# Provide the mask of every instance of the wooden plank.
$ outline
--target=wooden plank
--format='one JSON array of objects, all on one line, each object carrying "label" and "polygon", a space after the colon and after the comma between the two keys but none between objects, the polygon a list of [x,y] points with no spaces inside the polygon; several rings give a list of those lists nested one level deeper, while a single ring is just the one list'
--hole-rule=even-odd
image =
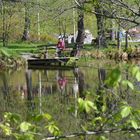
[{"label": "wooden plank", "polygon": [[43,69],[44,70],[70,70],[76,68],[76,66],[44,66],[46,65],[39,66],[35,65],[31,65],[27,67],[29,68],[27,69],[39,70]]},{"label": "wooden plank", "polygon": [[28,65],[48,65],[55,64],[59,64],[62,63],[60,64],[68,62],[70,58],[49,58],[47,59],[29,59],[28,61]]}]

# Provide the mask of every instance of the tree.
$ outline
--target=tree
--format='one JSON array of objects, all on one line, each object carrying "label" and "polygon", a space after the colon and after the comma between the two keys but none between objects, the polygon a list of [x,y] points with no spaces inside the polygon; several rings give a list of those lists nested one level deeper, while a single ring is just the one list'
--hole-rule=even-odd
[{"label": "tree", "polygon": [[25,17],[24,30],[22,38],[23,41],[29,40],[30,36],[30,23],[29,10],[29,6],[28,8],[27,2],[24,3],[25,11]]},{"label": "tree", "polygon": [[10,36],[11,31],[12,27],[11,29],[12,22],[12,19],[15,13],[15,5],[16,7],[15,3],[14,3],[11,1],[6,2],[8,1],[1,1],[1,9],[2,23],[2,33],[3,47],[7,47]]},{"label": "tree", "polygon": [[[139,0],[125,1],[127,0],[99,0],[95,1],[89,0],[85,0],[88,5],[91,5],[91,8],[88,7],[87,9],[85,6],[84,10],[91,13],[101,15],[99,16],[104,16],[111,19],[115,19],[118,20],[118,19],[130,22],[134,24],[135,25],[139,25],[140,23],[140,18],[139,20],[140,15],[139,10]],[[93,7],[98,4],[100,4],[100,5],[104,12],[102,13],[97,12]],[[74,0],[77,2],[76,3],[80,4],[77,1],[78,0]],[[121,7],[121,11],[120,13],[120,9]]]},{"label": "tree", "polygon": [[78,19],[77,23],[78,33],[76,40],[76,43],[81,49],[83,46],[85,34],[84,36],[84,9],[83,11],[84,5],[84,1],[83,0],[79,0],[80,7],[79,8],[79,4],[77,8],[78,8]]},{"label": "tree", "polygon": [[[98,14],[95,14],[97,19],[97,26],[98,32],[97,43],[98,47],[102,47],[106,46],[106,42],[105,31],[105,17]],[[96,12],[101,14],[102,13],[104,12],[101,6],[99,5],[101,4],[99,4],[95,6],[95,10]]]},{"label": "tree", "polygon": [[[75,2],[79,7],[87,12],[95,14],[97,18],[98,34],[98,38],[102,38],[100,39],[102,40],[98,39],[99,40],[98,44],[104,45],[105,43],[105,37],[104,32],[105,34],[104,23],[104,18],[115,19],[117,24],[118,24],[118,29],[119,27],[121,27],[124,22],[126,23],[127,21],[127,25],[124,27],[128,29],[128,25],[130,29],[132,27],[140,24],[140,18],[139,5],[140,1],[138,0],[127,1],[125,0],[98,0],[94,1],[90,0],[84,0],[84,3],[86,3],[86,5],[87,6],[83,7],[82,6],[78,0],[75,0]],[[118,47],[119,45],[119,32],[119,28],[118,30]],[[127,39],[126,40],[127,42]]]}]

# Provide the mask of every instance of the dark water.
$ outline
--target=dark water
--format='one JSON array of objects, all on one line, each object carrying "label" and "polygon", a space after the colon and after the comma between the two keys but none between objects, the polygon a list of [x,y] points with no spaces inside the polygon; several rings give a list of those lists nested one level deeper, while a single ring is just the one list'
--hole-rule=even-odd
[{"label": "dark water", "polygon": [[[63,134],[67,134],[75,132],[82,132],[81,124],[84,124],[86,118],[81,117],[77,115],[77,101],[78,97],[84,98],[88,94],[87,91],[90,93],[96,94],[110,71],[117,66],[123,71],[123,78],[128,80],[132,78],[128,75],[126,67],[125,68],[126,63],[117,63],[113,61],[107,60],[105,61],[101,60],[99,61],[85,62],[81,64],[81,66],[77,68],[69,70],[29,70],[24,68],[17,70],[13,70],[1,71],[0,74],[0,118],[5,111],[10,112],[16,112],[21,114],[26,117],[30,112],[43,113],[47,113],[51,114],[57,123]],[[131,95],[131,91],[126,88],[125,91],[128,95],[119,94],[127,101],[135,106],[139,107],[139,96]],[[136,139],[140,139],[135,137],[134,138],[126,136],[122,133],[123,134],[112,134],[108,135],[111,139],[115,140]],[[73,140],[82,139],[88,139],[92,140],[97,138],[94,136],[87,136],[82,138],[78,137],[74,138],[70,138]],[[139,83],[134,81],[136,88],[140,88]],[[109,105],[113,108],[113,103]]]}]

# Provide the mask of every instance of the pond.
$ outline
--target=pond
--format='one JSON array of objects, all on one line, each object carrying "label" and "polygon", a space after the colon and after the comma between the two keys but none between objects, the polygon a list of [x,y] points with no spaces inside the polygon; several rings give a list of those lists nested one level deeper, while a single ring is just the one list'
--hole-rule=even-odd
[{"label": "pond", "polygon": [[[77,100],[79,97],[83,99],[87,97],[92,100],[97,97],[100,92],[101,85],[104,85],[104,82],[109,72],[114,68],[119,67],[123,74],[122,76],[124,80],[125,79],[133,81],[138,91],[140,88],[140,83],[135,81],[128,73],[127,64],[125,63],[116,63],[115,61],[107,60],[93,60],[88,62],[84,61],[79,67],[69,70],[53,70],[41,69],[43,70],[23,68],[15,70],[0,71],[0,117],[1,119],[4,112],[15,112],[21,114],[26,118],[29,114],[38,113],[48,113],[53,116],[54,119],[64,135],[78,132],[82,132],[84,125],[90,118],[83,114],[79,115],[78,109],[78,105]],[[129,90],[128,85],[125,89],[120,87],[118,92],[118,96],[115,96],[115,99],[111,96],[110,99],[106,98],[111,95],[110,94],[103,95],[102,100],[107,100],[107,105],[111,111],[116,109],[117,100],[121,100],[121,98],[126,101],[133,106],[139,108],[139,94],[132,94],[130,88]],[[131,137],[126,134],[122,132],[117,134],[106,134],[111,139],[117,140],[132,139],[138,140],[139,136]],[[87,140],[91,140],[96,139],[96,136],[86,136],[82,137],[70,138],[72,140],[83,139]],[[112,112],[108,112],[108,114]]]}]

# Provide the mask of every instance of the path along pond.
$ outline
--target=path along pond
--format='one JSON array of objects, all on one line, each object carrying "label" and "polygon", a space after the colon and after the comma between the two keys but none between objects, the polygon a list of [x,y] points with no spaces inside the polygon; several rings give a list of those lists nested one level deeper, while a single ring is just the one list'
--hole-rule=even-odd
[{"label": "path along pond", "polygon": [[[100,117],[106,117],[110,118],[111,115],[113,121],[113,113],[119,111],[119,102],[124,101],[131,105],[135,108],[140,108],[139,101],[140,95],[133,93],[130,87],[126,86],[122,87],[120,84],[117,90],[117,96],[115,92],[112,97],[113,92],[110,91],[104,82],[111,70],[117,67],[121,71],[122,75],[122,79],[129,80],[133,83],[136,90],[139,91],[140,87],[140,83],[133,78],[129,72],[128,66],[134,62],[127,63],[126,62],[116,63],[115,61],[107,60],[95,60],[89,62],[85,61],[78,67],[73,69],[67,70],[61,70],[33,69],[24,68],[13,70],[12,69],[0,72],[0,117],[1,119],[4,112],[15,112],[21,114],[26,118],[28,114],[41,113],[48,113],[53,116],[54,119],[61,131],[63,135],[74,133],[83,132],[83,128],[86,127],[92,130],[98,130],[100,125]],[[96,104],[98,111],[94,111],[88,114],[84,112],[79,112],[78,108],[78,104],[77,99],[79,98],[88,99]],[[128,133],[120,132],[118,133],[110,133],[105,135],[110,139],[117,140],[131,139],[138,140],[139,136],[138,135],[130,136]],[[73,140],[78,140],[83,139],[92,140],[96,139],[96,135],[80,137],[69,138]],[[105,121],[102,127],[106,129],[114,129],[113,122]],[[101,94],[101,87],[104,87],[109,90],[106,92],[103,90]],[[99,119],[95,124],[92,120],[94,117]],[[125,120],[120,121],[118,125],[122,126]],[[138,66],[140,62],[133,63]]]}]

